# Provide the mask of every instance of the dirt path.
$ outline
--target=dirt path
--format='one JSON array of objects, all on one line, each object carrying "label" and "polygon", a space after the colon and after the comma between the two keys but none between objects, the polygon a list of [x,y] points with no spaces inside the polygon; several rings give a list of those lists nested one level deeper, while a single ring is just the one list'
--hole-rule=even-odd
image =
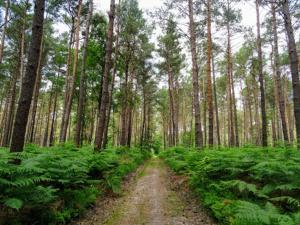
[{"label": "dirt path", "polygon": [[107,204],[101,209],[96,209],[94,213],[89,217],[76,224],[85,225],[152,225],[212,225],[214,224],[205,211],[197,206],[195,202],[189,202],[176,192],[171,190],[170,180],[167,169],[159,159],[153,159],[148,162],[142,171],[140,171],[135,182],[130,187],[127,193],[123,196],[117,199],[112,203],[107,202]]}]

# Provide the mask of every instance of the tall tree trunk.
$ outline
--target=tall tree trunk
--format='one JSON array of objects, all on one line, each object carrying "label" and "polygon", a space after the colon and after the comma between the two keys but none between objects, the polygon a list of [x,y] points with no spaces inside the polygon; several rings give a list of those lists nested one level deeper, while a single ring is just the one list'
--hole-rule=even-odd
[{"label": "tall tree trunk", "polygon": [[290,62],[290,65],[292,77],[293,91],[294,111],[296,127],[297,139],[297,145],[299,150],[300,148],[300,90],[299,73],[298,62],[298,58],[295,40],[294,35],[294,33],[291,20],[289,6],[289,2],[288,0],[284,0],[283,2],[282,0],[282,6],[281,10],[283,14],[285,29],[287,34],[288,40],[288,46]]},{"label": "tall tree trunk", "polygon": [[8,20],[8,17],[10,5],[10,0],[6,0],[5,7],[4,25],[3,27],[1,40],[0,53],[0,64],[2,64],[3,56],[5,41],[6,32]]},{"label": "tall tree trunk", "polygon": [[171,146],[177,145],[176,144],[176,125],[175,110],[174,91],[174,90],[173,72],[171,66],[168,62],[168,82],[169,100],[170,119],[170,128]]},{"label": "tall tree trunk", "polygon": [[212,84],[211,72],[212,52],[212,46],[211,27],[211,0],[207,0],[207,95],[208,115],[209,128],[208,133],[209,133],[208,138],[208,142],[209,146],[213,146],[214,142],[214,130],[213,132],[214,124],[214,114],[213,103]]},{"label": "tall tree trunk", "polygon": [[255,1],[256,5],[256,9],[257,29],[257,49],[258,53],[259,73],[259,77],[261,100],[261,109],[262,129],[262,146],[265,147],[268,145],[267,126],[266,106],[265,99],[265,89],[264,84],[263,65],[262,46],[261,42],[260,27],[260,16],[259,5],[261,1],[262,0],[257,0]]},{"label": "tall tree trunk", "polygon": [[[116,36],[115,53],[114,58],[113,69],[112,78],[109,91],[109,96],[107,114],[106,124],[105,127],[103,141],[103,148],[107,148],[106,147],[108,143],[108,131],[110,120],[111,113],[113,101],[113,96],[115,81],[115,79],[117,71],[117,62],[119,55],[119,42],[120,24],[120,20],[118,15],[117,20],[117,29]],[[119,5],[118,3],[119,10],[121,6],[121,0],[119,0]],[[114,137],[114,133],[112,136]]]},{"label": "tall tree trunk", "polygon": [[89,11],[86,19],[86,23],[85,38],[83,45],[83,49],[82,64],[80,77],[79,102],[78,101],[77,116],[76,135],[75,142],[78,147],[81,145],[81,139],[83,130],[84,110],[84,105],[85,85],[85,72],[86,68],[87,50],[89,38],[90,26],[92,16],[93,12],[93,0],[89,0]]},{"label": "tall tree trunk", "polygon": [[38,101],[38,97],[39,97],[41,83],[42,77],[42,73],[43,49],[43,40],[44,38],[42,37],[41,45],[41,49],[38,62],[38,67],[36,73],[37,73],[36,78],[34,89],[34,91],[31,108],[31,114],[29,122],[27,126],[27,139],[31,144],[33,141],[33,137],[36,119],[36,113]]},{"label": "tall tree trunk", "polygon": [[239,136],[238,125],[237,110],[235,94],[234,84],[233,73],[232,63],[231,62],[230,76],[231,80],[232,96],[233,107],[234,119],[234,126],[235,142],[235,146],[238,147],[239,145]]},{"label": "tall tree trunk", "polygon": [[[231,43],[231,32],[229,22],[227,22],[227,56],[226,54],[227,62],[227,91],[228,111],[228,145],[230,146],[234,146],[235,142],[234,127],[234,123],[233,106],[232,87],[232,81],[231,77],[232,69],[232,62]],[[229,1],[227,7],[229,8]]]},{"label": "tall tree trunk", "polygon": [[250,132],[248,132],[250,137],[249,137],[251,141],[251,145],[252,144],[254,143],[253,139],[254,135],[253,136],[254,131],[253,124],[253,120],[251,102],[250,91],[249,82],[247,78],[246,79],[246,96],[247,106],[249,114],[249,120],[250,128]]},{"label": "tall tree trunk", "polygon": [[[28,57],[28,61],[25,75],[22,84],[22,86],[14,125],[11,144],[10,149],[11,152],[19,152],[23,151],[27,121],[31,103],[36,77],[36,73],[38,65],[38,61],[40,53],[41,48],[41,44],[43,32],[44,13],[45,7],[45,0],[36,0],[35,3],[33,20],[32,25],[32,37],[30,45]],[[18,163],[18,161],[15,162]]]},{"label": "tall tree trunk", "polygon": [[285,109],[285,105],[284,96],[282,92],[282,87],[281,82],[282,84],[281,78],[279,60],[278,41],[277,28],[277,24],[275,6],[273,2],[272,5],[272,19],[273,25],[274,45],[274,63],[276,74],[276,81],[275,79],[277,93],[279,102],[279,109],[283,134],[285,144],[288,144],[289,142],[288,132],[287,127],[285,115],[286,114]]},{"label": "tall tree trunk", "polygon": [[103,145],[103,139],[106,121],[106,120],[110,118],[106,118],[107,114],[106,114],[108,106],[109,98],[109,77],[112,65],[112,57],[113,35],[114,26],[115,10],[115,0],[111,0],[110,7],[109,18],[109,22],[107,36],[106,49],[105,62],[103,78],[102,89],[101,101],[99,113],[99,118],[97,127],[98,127],[96,136],[95,141],[95,149],[98,150],[102,149]]},{"label": "tall tree trunk", "polygon": [[[127,133],[128,111],[129,106],[128,105],[128,93],[129,89],[128,85],[129,71],[129,66],[130,60],[128,56],[127,57],[125,67],[125,78],[123,86],[124,95],[121,97],[123,98],[122,100],[121,119],[121,131],[120,144],[121,146],[125,146],[127,142]],[[129,45],[127,48],[129,49]]]},{"label": "tall tree trunk", "polygon": [[66,106],[69,98],[70,86],[70,82],[71,76],[70,74],[72,62],[72,50],[74,37],[75,31],[74,33],[75,27],[75,19],[76,18],[72,17],[72,24],[70,32],[70,37],[68,47],[68,54],[66,70],[65,85],[64,102],[63,107],[63,111],[62,115],[60,133],[59,138],[60,142],[63,138],[63,130],[65,126],[66,120],[66,112],[67,108]]},{"label": "tall tree trunk", "polygon": [[193,0],[188,0],[189,12],[189,25],[190,39],[190,43],[192,58],[192,67],[193,89],[193,102],[194,106],[195,128],[195,144],[197,148],[202,148],[203,146],[203,139],[201,123],[201,114],[200,110],[199,93],[198,69],[197,60],[196,35],[194,17]]},{"label": "tall tree trunk", "polygon": [[78,65],[78,55],[80,39],[80,21],[82,4],[82,0],[79,0],[78,5],[77,15],[75,27],[75,51],[74,55],[73,72],[72,77],[70,83],[69,95],[65,106],[65,114],[64,121],[61,132],[60,142],[65,142],[67,137],[67,133],[69,124],[71,111],[72,107],[73,97],[75,89],[77,75]]},{"label": "tall tree trunk", "polygon": [[217,137],[217,141],[219,147],[221,145],[220,132],[219,115],[218,108],[217,93],[216,84],[215,71],[215,67],[213,53],[212,55],[212,66],[213,82],[214,99],[215,112],[216,116],[216,125]]}]

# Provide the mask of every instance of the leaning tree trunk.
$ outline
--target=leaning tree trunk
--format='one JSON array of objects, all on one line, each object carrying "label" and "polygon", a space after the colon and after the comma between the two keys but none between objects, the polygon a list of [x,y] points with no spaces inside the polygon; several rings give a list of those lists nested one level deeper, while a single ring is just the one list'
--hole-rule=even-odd
[{"label": "leaning tree trunk", "polygon": [[106,118],[109,99],[109,77],[112,65],[112,58],[113,36],[114,25],[115,11],[115,0],[111,0],[109,16],[109,22],[107,36],[106,49],[105,62],[103,78],[102,85],[102,91],[100,105],[99,114],[99,118],[97,126],[97,133],[95,139],[95,148],[96,150],[100,150],[103,146],[103,139],[106,120],[110,118]]},{"label": "leaning tree trunk", "polygon": [[188,0],[189,10],[189,23],[190,39],[190,43],[192,58],[192,67],[193,89],[193,103],[194,107],[195,127],[195,143],[197,148],[202,148],[203,146],[203,138],[201,124],[201,114],[200,110],[199,93],[198,69],[197,61],[196,36],[194,17],[193,4],[193,0]]},{"label": "leaning tree trunk", "polygon": [[256,0],[255,3],[256,3],[256,7],[257,27],[257,49],[258,53],[259,73],[259,77],[261,100],[261,109],[262,129],[262,146],[266,147],[268,145],[267,126],[266,106],[265,99],[265,90],[264,83],[263,66],[262,45],[261,41],[260,28],[260,15],[259,8],[260,0]]},{"label": "leaning tree trunk", "polygon": [[32,24],[32,37],[29,50],[28,57],[28,61],[25,75],[23,79],[21,91],[16,115],[14,125],[11,144],[10,149],[11,152],[19,152],[23,151],[27,121],[31,103],[36,77],[36,73],[38,65],[39,57],[41,48],[41,44],[43,32],[44,13],[45,7],[45,0],[35,0],[34,14]]},{"label": "leaning tree trunk", "polygon": [[89,0],[89,10],[86,21],[86,25],[85,38],[83,46],[82,66],[81,71],[80,78],[79,103],[78,101],[77,117],[76,134],[75,141],[78,148],[81,144],[81,140],[83,127],[84,113],[84,104],[85,84],[85,72],[86,68],[87,50],[89,38],[90,25],[93,12],[93,0]]},{"label": "leaning tree trunk", "polygon": [[288,46],[290,63],[291,73],[292,75],[293,93],[294,111],[296,127],[297,139],[297,145],[299,150],[300,148],[300,86],[299,77],[298,58],[296,46],[292,24],[290,15],[289,6],[288,0],[284,0],[286,1],[283,1],[281,10],[283,14],[285,29],[287,34],[288,40]]},{"label": "leaning tree trunk", "polygon": [[208,142],[209,146],[213,146],[214,142],[214,130],[213,132],[214,124],[214,114],[213,103],[212,84],[211,71],[212,51],[212,46],[211,27],[211,0],[207,0],[207,98],[209,127],[208,133]]}]

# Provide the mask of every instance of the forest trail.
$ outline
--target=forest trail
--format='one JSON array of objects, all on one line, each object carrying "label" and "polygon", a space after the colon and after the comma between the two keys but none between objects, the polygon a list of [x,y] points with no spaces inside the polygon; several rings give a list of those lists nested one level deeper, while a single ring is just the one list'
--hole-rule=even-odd
[{"label": "forest trail", "polygon": [[98,205],[87,216],[77,223],[77,225],[161,225],[211,225],[215,224],[211,218],[207,214],[204,210],[198,207],[195,201],[189,200],[184,197],[177,191],[172,190],[174,183],[170,178],[168,170],[161,160],[156,158],[152,159],[137,173],[135,181],[131,181],[127,192],[123,196],[119,197],[112,202],[108,200],[105,204]]}]

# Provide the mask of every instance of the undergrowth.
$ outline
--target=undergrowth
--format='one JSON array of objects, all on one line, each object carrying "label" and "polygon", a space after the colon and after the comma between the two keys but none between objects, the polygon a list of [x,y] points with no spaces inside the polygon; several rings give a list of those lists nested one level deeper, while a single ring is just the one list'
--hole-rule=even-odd
[{"label": "undergrowth", "polygon": [[248,148],[236,149],[210,150],[199,151],[190,149],[178,148],[174,148],[163,152],[160,155],[171,168],[178,173],[184,174],[189,177],[190,185],[205,206],[210,209],[214,217],[218,220],[219,224],[246,225],[296,225],[300,224],[300,154],[297,150],[273,149]]},{"label": "undergrowth", "polygon": [[[32,146],[28,146],[24,152],[20,154],[10,154],[7,149],[0,149],[0,224],[65,224],[75,217],[81,214],[84,210],[95,202],[102,192],[110,190],[116,193],[120,192],[122,178],[137,168],[149,155],[146,151],[142,151],[138,149],[109,149],[96,154],[91,147],[87,147],[79,149],[69,145],[47,148],[40,148]],[[21,165],[15,165],[9,162],[16,158],[21,159]]]}]

